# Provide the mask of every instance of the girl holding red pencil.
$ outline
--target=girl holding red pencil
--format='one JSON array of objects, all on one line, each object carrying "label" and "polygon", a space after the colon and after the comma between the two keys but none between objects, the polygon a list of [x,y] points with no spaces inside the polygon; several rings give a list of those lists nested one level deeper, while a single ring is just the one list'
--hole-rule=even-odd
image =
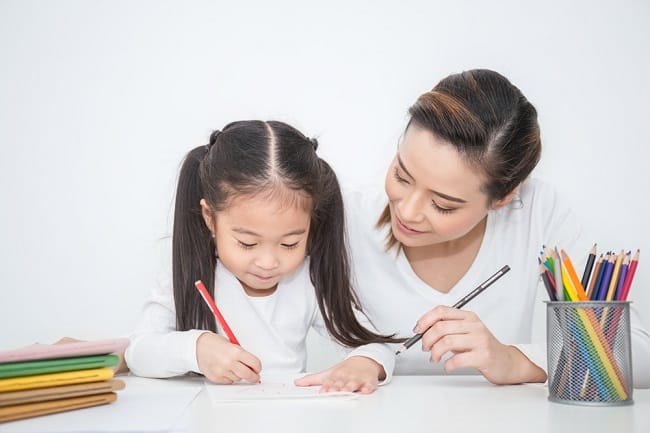
[{"label": "girl holding red pencil", "polygon": [[394,341],[390,337],[378,334],[360,311],[350,281],[342,198],[336,176],[328,164],[316,155],[317,142],[282,122],[240,121],[212,134],[208,145],[197,147],[188,153],[181,169],[177,188],[173,232],[173,289],[156,289],[125,356],[132,373],[150,377],[168,377],[193,372],[201,373],[213,382],[227,384],[241,381],[258,382],[262,372],[303,372],[306,365],[305,339],[310,328],[332,337],[350,352],[345,359],[333,367],[312,377],[311,385],[322,385],[321,391],[347,391],[372,392],[380,381],[389,381],[394,365],[394,355],[386,343]]}]

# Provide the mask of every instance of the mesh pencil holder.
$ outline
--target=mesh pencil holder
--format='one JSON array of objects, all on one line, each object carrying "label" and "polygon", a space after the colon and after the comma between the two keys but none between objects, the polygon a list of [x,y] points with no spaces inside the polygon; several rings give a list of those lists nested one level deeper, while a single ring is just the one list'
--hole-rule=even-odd
[{"label": "mesh pencil holder", "polygon": [[632,404],[633,385],[632,377],[629,302],[609,301],[588,301],[586,302],[547,302],[547,348],[549,400],[569,404],[603,406]]}]

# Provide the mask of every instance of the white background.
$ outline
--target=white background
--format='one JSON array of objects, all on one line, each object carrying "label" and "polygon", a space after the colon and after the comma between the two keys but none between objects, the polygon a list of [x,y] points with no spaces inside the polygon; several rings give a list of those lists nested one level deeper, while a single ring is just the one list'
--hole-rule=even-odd
[{"label": "white background", "polygon": [[650,122],[650,3],[644,0],[540,1],[329,1],[315,6],[303,1],[64,1],[0,0],[0,350],[70,336],[92,339],[126,335],[134,325],[150,287],[155,283],[161,257],[161,239],[169,234],[173,209],[173,191],[180,161],[190,148],[206,143],[210,132],[233,120],[254,118],[283,120],[320,139],[320,154],[334,165],[343,184],[380,183],[404,126],[408,105],[446,75],[478,67],[498,70],[518,86],[538,109],[544,145],[543,159],[535,174],[553,183],[570,200],[601,250],[642,249],[641,261],[630,297],[650,325],[650,275],[644,259],[650,251],[648,231],[648,126]]}]

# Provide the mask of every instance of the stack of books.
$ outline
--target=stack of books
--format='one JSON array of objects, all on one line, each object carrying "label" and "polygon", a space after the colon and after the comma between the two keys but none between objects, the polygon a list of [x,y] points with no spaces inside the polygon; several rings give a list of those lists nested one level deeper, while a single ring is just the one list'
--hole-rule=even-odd
[{"label": "stack of books", "polygon": [[115,371],[111,368],[119,364],[119,357],[114,353],[123,352],[128,344],[128,338],[96,341],[82,341],[60,344],[35,344],[24,348],[0,353],[0,422],[4,422],[111,403],[117,399],[116,391],[124,389],[124,382],[113,378]]}]

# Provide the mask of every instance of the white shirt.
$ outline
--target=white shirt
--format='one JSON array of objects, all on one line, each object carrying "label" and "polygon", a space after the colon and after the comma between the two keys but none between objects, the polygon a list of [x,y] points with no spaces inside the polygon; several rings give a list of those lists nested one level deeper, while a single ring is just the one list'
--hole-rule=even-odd
[{"label": "white shirt", "polygon": [[[551,187],[537,180],[529,180],[522,185],[519,192],[521,203],[517,201],[488,214],[485,233],[478,254],[468,271],[448,293],[439,292],[420,279],[413,270],[403,252],[397,253],[396,249],[385,251],[385,241],[389,226],[376,230],[375,225],[387,201],[384,190],[347,191],[345,196],[350,248],[355,279],[354,285],[364,311],[377,329],[384,334],[396,333],[398,337],[411,337],[416,320],[437,305],[453,305],[506,264],[512,269],[465,306],[465,310],[474,311],[501,343],[515,345],[536,364],[545,369],[546,363],[545,344],[531,344],[534,309],[544,307],[538,290],[545,292],[539,281],[538,257],[543,245],[565,249],[578,269],[582,269],[593,240],[586,240],[575,216],[559,199]],[[636,315],[632,314],[632,342],[635,385],[650,384],[650,373],[645,366],[650,365],[650,336],[639,324]],[[397,357],[395,374],[445,374],[443,363],[433,364],[429,362],[429,352],[424,353],[417,344]],[[457,373],[477,373],[474,371],[460,371]]]},{"label": "white shirt", "polygon": [[[306,337],[310,327],[330,339],[318,306],[314,288],[309,277],[309,260],[305,259],[296,272],[281,281],[273,294],[265,297],[251,297],[246,294],[238,280],[218,261],[216,269],[215,288],[215,302],[242,347],[260,359],[263,373],[303,373],[306,366]],[[143,315],[126,351],[125,358],[130,370],[137,375],[151,377],[168,377],[199,371],[196,356],[196,340],[205,330],[176,331],[175,310],[171,286],[167,285],[154,291],[144,309]],[[369,344],[352,350],[346,349],[348,356],[367,356],[382,365],[386,373],[385,383],[389,382],[394,366],[394,358],[392,348],[385,344]],[[356,317],[362,325],[372,329],[370,323],[360,312]],[[223,335],[222,329],[218,325],[218,332]]]}]

